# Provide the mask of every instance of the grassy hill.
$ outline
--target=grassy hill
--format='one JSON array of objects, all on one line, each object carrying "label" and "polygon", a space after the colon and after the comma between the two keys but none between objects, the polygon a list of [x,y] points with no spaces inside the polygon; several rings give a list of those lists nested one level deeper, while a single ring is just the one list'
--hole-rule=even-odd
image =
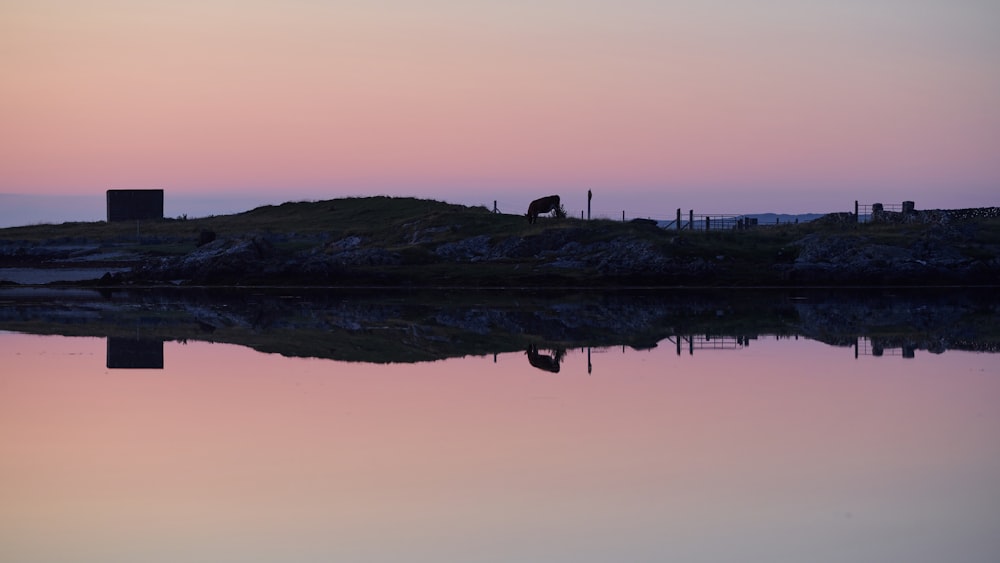
[{"label": "grassy hill", "polygon": [[859,224],[834,220],[765,226],[743,231],[679,231],[662,229],[643,223],[541,217],[536,224],[529,224],[523,215],[494,214],[482,207],[469,207],[413,198],[368,197],[264,206],[239,214],[192,219],[169,219],[115,223],[70,223],[0,229],[0,267],[23,266],[57,267],[72,254],[78,260],[110,251],[129,253],[134,274],[116,279],[114,283],[157,283],[172,279],[202,284],[354,285],[358,284],[507,286],[514,285],[815,285],[826,281],[863,284],[891,282],[901,270],[917,283],[997,280],[1000,219],[992,218],[960,223]]}]

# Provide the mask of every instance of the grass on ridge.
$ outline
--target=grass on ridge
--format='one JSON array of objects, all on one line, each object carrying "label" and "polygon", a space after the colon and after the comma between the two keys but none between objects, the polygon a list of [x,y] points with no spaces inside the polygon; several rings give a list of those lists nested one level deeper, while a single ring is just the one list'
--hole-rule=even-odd
[{"label": "grass on ridge", "polygon": [[[65,223],[58,225],[35,225],[0,229],[0,241],[52,242],[114,244],[157,255],[182,254],[193,250],[201,231],[213,231],[220,237],[265,234],[290,236],[274,245],[285,251],[302,250],[321,241],[335,241],[350,236],[362,237],[366,246],[380,247],[404,254],[407,264],[432,264],[439,261],[431,250],[434,245],[486,235],[490,238],[560,236],[584,244],[626,239],[646,240],[669,256],[729,261],[748,265],[793,261],[797,251],[794,243],[807,235],[857,237],[870,244],[907,245],[924,237],[935,237],[952,228],[975,233],[962,249],[967,255],[988,258],[995,249],[981,247],[1000,244],[1000,218],[946,227],[926,224],[838,224],[821,221],[760,227],[747,231],[679,231],[605,219],[589,221],[574,218],[556,219],[541,217],[536,224],[529,224],[523,215],[495,214],[484,207],[470,207],[424,199],[378,196],[267,205],[238,214],[189,219],[171,219],[118,222]],[[484,279],[500,274],[511,265],[499,264],[483,270]]]}]

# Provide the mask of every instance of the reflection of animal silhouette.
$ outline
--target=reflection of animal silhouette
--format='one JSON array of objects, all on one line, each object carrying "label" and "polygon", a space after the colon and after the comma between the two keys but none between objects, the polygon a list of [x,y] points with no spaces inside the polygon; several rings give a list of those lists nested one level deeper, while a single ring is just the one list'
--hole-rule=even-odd
[{"label": "reflection of animal silhouette", "polygon": [[565,350],[554,350],[554,354],[540,354],[537,347],[533,344],[528,346],[527,353],[530,365],[536,368],[554,373],[560,372],[560,364],[565,354]]},{"label": "reflection of animal silhouette", "polygon": [[529,223],[535,223],[539,214],[554,212],[559,208],[560,203],[560,199],[558,195],[549,196],[537,199],[531,202],[528,209],[527,215]]}]

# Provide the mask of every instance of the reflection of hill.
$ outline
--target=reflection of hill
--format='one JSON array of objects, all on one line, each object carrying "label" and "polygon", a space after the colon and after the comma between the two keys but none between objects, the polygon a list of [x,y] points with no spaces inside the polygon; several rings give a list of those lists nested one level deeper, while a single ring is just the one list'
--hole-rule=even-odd
[{"label": "reflection of hill", "polygon": [[610,346],[653,347],[667,338],[693,336],[746,338],[761,335],[799,335],[833,345],[853,345],[860,336],[883,348],[1000,351],[1000,302],[988,293],[972,291],[926,292],[825,292],[745,291],[714,292],[692,291],[554,293],[503,291],[432,292],[382,291],[298,291],[230,290],[177,290],[117,291],[107,296],[91,290],[0,290],[0,330],[45,334],[137,337],[167,340],[197,340],[231,343],[282,355],[373,362],[417,362],[457,356],[522,351],[532,346],[555,349]]}]

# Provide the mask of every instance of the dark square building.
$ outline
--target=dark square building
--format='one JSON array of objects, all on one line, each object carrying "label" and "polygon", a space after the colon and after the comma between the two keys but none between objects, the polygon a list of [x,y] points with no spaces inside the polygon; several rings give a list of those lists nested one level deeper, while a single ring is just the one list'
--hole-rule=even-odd
[{"label": "dark square building", "polygon": [[122,221],[128,221],[144,219],[163,219],[164,210],[164,189],[108,189],[107,194],[107,222]]}]

